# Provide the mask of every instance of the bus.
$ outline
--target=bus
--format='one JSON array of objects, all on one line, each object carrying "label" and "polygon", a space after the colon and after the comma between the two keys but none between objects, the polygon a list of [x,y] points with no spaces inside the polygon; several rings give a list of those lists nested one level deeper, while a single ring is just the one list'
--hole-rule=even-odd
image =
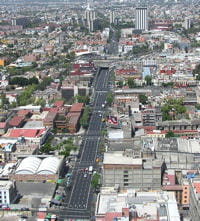
[{"label": "bus", "polygon": [[93,170],[93,166],[89,166],[89,171],[88,169],[90,175],[91,173],[92,175]]}]

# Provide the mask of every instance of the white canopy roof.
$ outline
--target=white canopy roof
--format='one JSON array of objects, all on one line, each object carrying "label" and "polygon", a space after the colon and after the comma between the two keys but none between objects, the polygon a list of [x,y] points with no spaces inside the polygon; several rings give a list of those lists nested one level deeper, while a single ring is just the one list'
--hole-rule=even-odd
[{"label": "white canopy roof", "polygon": [[35,174],[38,168],[41,163],[41,159],[37,158],[38,157],[34,157],[30,156],[32,157],[28,157],[22,160],[19,166],[16,171],[16,174]]},{"label": "white canopy roof", "polygon": [[48,157],[44,159],[43,160],[40,165],[37,171],[37,174],[54,174],[56,173],[58,169],[60,164],[60,160],[56,157]]}]

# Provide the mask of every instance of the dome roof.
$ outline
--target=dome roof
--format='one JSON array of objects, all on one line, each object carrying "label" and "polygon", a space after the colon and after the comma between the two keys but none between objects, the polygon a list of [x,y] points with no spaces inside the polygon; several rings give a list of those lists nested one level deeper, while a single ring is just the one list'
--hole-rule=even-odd
[{"label": "dome roof", "polygon": [[30,156],[32,157],[28,157],[22,160],[19,166],[16,171],[16,174],[35,174],[37,170],[41,163],[41,159],[37,158],[38,157],[34,157]]},{"label": "dome roof", "polygon": [[43,160],[40,165],[38,169],[37,170],[37,174],[54,174],[58,171],[60,164],[60,160],[56,157],[48,157],[44,159]]}]

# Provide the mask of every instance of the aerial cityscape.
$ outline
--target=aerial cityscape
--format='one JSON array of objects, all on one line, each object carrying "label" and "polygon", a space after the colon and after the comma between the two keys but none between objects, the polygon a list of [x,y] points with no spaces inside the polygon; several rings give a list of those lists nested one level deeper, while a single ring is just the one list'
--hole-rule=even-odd
[{"label": "aerial cityscape", "polygon": [[0,221],[153,221],[200,221],[200,0],[101,0],[0,0]]}]

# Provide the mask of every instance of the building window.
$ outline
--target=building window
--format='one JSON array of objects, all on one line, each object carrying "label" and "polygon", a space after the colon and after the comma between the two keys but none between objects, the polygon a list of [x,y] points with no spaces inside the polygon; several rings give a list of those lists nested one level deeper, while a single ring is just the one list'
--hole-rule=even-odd
[{"label": "building window", "polygon": [[189,189],[187,188],[189,187],[184,187],[185,190]]},{"label": "building window", "polygon": [[128,186],[128,183],[125,183],[124,186]]},{"label": "building window", "polygon": [[184,203],[187,203],[187,200],[184,200]]},{"label": "building window", "polygon": [[124,178],[127,178],[128,177],[128,173],[127,175],[124,175]]},{"label": "building window", "polygon": [[124,182],[128,182],[128,179],[124,179]]},{"label": "building window", "polygon": [[124,170],[124,173],[128,173],[128,170]]},{"label": "building window", "polygon": [[185,200],[187,197],[188,196],[184,196]]}]

